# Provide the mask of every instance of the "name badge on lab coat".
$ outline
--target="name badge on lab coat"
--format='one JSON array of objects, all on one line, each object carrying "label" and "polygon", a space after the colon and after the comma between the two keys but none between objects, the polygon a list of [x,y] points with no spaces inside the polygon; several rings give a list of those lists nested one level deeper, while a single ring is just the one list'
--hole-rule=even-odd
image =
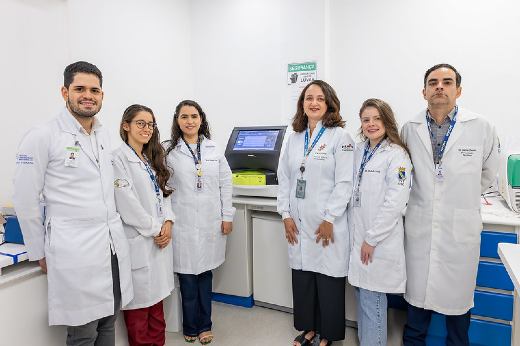
[{"label": "name badge on lab coat", "polygon": [[65,160],[64,163],[66,167],[72,167],[77,168],[79,159],[78,154],[80,149],[77,147],[67,147],[66,150]]},{"label": "name badge on lab coat", "polygon": [[438,181],[443,181],[444,179],[444,168],[442,164],[436,164],[435,171],[435,179]]},{"label": "name badge on lab coat", "polygon": [[303,198],[305,197],[306,181],[302,179],[297,179],[296,194],[296,198]]},{"label": "name badge on lab coat", "polygon": [[360,193],[359,191],[354,193],[353,202],[353,206],[356,207],[361,207],[361,191]]},{"label": "name badge on lab coat", "polygon": [[163,213],[162,204],[161,202],[157,202],[157,207],[158,217],[163,217]]},{"label": "name badge on lab coat", "polygon": [[202,193],[203,191],[204,186],[203,182],[203,178],[201,176],[197,176],[195,180],[195,192],[197,192]]}]

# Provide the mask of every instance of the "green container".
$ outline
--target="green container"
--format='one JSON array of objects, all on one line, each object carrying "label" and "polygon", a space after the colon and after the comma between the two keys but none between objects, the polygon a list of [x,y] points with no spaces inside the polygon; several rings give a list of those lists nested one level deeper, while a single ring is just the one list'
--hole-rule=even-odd
[{"label": "green container", "polygon": [[508,184],[512,186],[514,188],[520,188],[520,157],[519,153],[514,155],[510,155],[508,159],[507,168],[507,172]]},{"label": "green container", "polygon": [[244,185],[253,186],[266,185],[266,177],[265,173],[258,171],[236,171],[238,172],[233,172],[232,177],[232,183],[235,185]]}]

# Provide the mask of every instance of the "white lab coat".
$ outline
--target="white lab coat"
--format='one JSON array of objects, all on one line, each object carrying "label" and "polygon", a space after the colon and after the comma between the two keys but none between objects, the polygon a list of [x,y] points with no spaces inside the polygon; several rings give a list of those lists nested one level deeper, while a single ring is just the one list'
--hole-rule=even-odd
[{"label": "white lab coat", "polygon": [[[372,291],[390,293],[404,293],[406,285],[406,273],[404,247],[404,231],[402,213],[406,206],[409,195],[410,177],[412,165],[409,156],[403,148],[384,139],[379,149],[375,152],[370,161],[366,164],[359,189],[361,206],[356,208],[352,199],[349,205],[349,228],[352,235],[349,274],[348,280],[351,285]],[[354,155],[354,190],[358,183],[358,174],[364,152],[366,142],[357,143]],[[361,247],[364,241],[375,248],[373,254],[373,261],[367,265],[361,262]]]},{"label": "white lab coat", "polygon": [[[86,139],[78,131],[79,124],[65,107],[56,118],[34,127],[27,132],[19,145],[15,175],[13,200],[24,237],[29,259],[35,261],[45,257],[48,270],[49,325],[78,326],[114,313],[113,287],[110,243],[112,239],[118,257],[122,298],[122,306],[126,305],[133,297],[128,244],[119,215],[115,209],[113,171],[108,133],[102,127],[91,132],[96,137],[99,154],[99,167]],[[75,146],[81,148],[75,155],[78,164],[77,168],[65,166],[65,159],[69,154],[65,148]],[[44,226],[39,204],[40,193],[42,192],[46,206],[46,217]]]},{"label": "white lab coat", "polygon": [[425,110],[404,125],[401,136],[410,151],[413,164],[412,186],[405,219],[405,250],[408,279],[405,298],[411,305],[449,315],[461,315],[473,307],[473,298],[476,281],[482,226],[480,210],[481,194],[491,183],[497,173],[499,161],[498,138],[494,127],[486,118],[459,107],[456,124],[447,143],[443,157],[444,181],[436,181],[430,136],[426,120]]},{"label": "white lab coat", "polygon": [[[305,198],[296,198],[296,181],[301,178],[300,168],[304,153],[305,131],[292,133],[287,141],[284,154],[278,168],[278,178],[279,182],[277,206],[278,213],[284,218],[291,217],[300,233],[296,237],[299,243],[292,245],[288,243],[289,264],[292,269],[316,272],[333,277],[345,277],[348,273],[348,263],[350,250],[346,208],[352,192],[353,174],[353,158],[354,144],[349,134],[343,129],[339,127],[326,129],[306,161],[303,177],[306,182]],[[324,248],[321,243],[316,244],[317,237],[314,233],[324,220],[333,223],[333,233],[335,242]],[[322,127],[321,120],[315,128],[309,141],[310,146]]]},{"label": "white lab coat", "polygon": [[204,138],[201,143],[201,165],[203,172],[203,192],[196,192],[196,170],[194,160],[192,155],[182,139],[170,153],[167,158],[168,165],[173,168],[173,174],[169,181],[169,186],[175,188],[171,198],[171,204],[176,217],[176,221],[173,227],[172,235],[174,271],[183,274],[199,274],[217,267],[224,263],[227,236],[222,234],[221,227],[223,221],[232,222],[236,209],[232,206],[232,180],[231,171],[224,155],[220,148],[214,141]]},{"label": "white lab coat", "polygon": [[129,245],[132,270],[132,280],[134,288],[134,297],[124,310],[137,309],[152,306],[167,297],[174,288],[173,279],[173,256],[171,243],[161,250],[153,239],[160,233],[163,224],[168,220],[175,221],[170,202],[170,197],[163,198],[161,191],[161,200],[163,215],[159,218],[157,208],[157,199],[154,185],[144,164],[125,142],[120,148],[115,150],[113,155],[116,207],[122,219]]}]

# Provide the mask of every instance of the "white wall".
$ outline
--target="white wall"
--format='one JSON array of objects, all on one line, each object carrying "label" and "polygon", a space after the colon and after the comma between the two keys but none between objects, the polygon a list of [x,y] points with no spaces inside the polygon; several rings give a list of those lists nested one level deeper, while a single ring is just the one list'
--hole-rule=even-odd
[{"label": "white wall", "polygon": [[276,0],[255,1],[249,0],[192,0],[192,29],[194,98],[204,110],[210,123],[213,137],[224,150],[232,130],[234,126],[268,125],[279,124],[281,111],[280,98],[281,86],[280,79],[280,1]]},{"label": "white wall", "polygon": [[331,83],[335,87],[342,102],[343,116],[351,120],[348,126],[349,132],[354,133],[360,125],[357,119],[359,108],[364,100],[371,97],[381,98],[391,104],[401,124],[427,106],[422,96],[423,78],[426,69],[438,63],[445,62],[454,65],[462,75],[462,95],[457,104],[487,116],[495,124],[501,137],[520,132],[519,112],[516,104],[520,94],[520,65],[520,3],[506,0],[482,1],[461,0],[457,1],[441,0],[434,3],[409,0],[394,1],[374,0],[368,1],[330,0],[330,57]]},{"label": "white wall", "polygon": [[199,102],[207,114],[211,125],[214,138],[222,147],[226,146],[230,134],[234,126],[275,125],[288,125],[296,110],[290,108],[290,88],[287,84],[287,64],[293,62],[318,61],[318,78],[324,78],[326,73],[327,9],[327,0],[267,0],[263,1],[243,0],[192,0],[193,75],[195,99]]},{"label": "white wall", "polygon": [[149,0],[145,2],[134,0],[88,0],[0,0],[0,26],[2,50],[0,57],[0,93],[3,107],[2,118],[4,130],[0,139],[2,162],[0,166],[0,207],[11,202],[12,186],[16,148],[23,134],[31,126],[56,116],[64,104],[60,91],[63,81],[63,71],[66,65],[77,60],[86,60],[98,66],[103,73],[105,98],[99,117],[102,123],[109,128],[113,148],[119,146],[119,123],[124,109],[132,103],[140,103],[151,107],[155,114],[164,140],[169,137],[172,116],[177,98],[189,98],[193,96],[191,47],[190,0]]},{"label": "white wall", "polygon": [[358,108],[366,98],[377,97],[391,103],[401,124],[426,106],[421,94],[423,74],[428,67],[440,62],[450,62],[461,71],[463,91],[459,104],[489,117],[496,125],[501,136],[520,132],[515,104],[520,92],[518,62],[520,58],[520,3],[504,0],[490,2],[463,0],[456,1],[442,0],[434,4],[408,0],[395,1],[375,0],[366,1],[342,0],[110,0],[0,0],[0,35],[3,53],[0,57],[0,92],[3,108],[4,131],[0,137],[3,163],[0,167],[0,206],[11,202],[11,185],[16,147],[22,135],[30,125],[55,116],[63,105],[60,93],[63,68],[70,62],[82,59],[96,63],[104,73],[105,102],[99,117],[110,130],[114,147],[118,144],[118,125],[123,109],[131,103],[144,103],[155,111],[163,138],[167,138],[174,108],[179,101],[188,98],[198,101],[208,114],[215,140],[224,147],[233,126],[288,124],[295,111],[290,108],[290,89],[286,84],[286,65],[291,62],[318,61],[318,78],[326,79],[336,90],[341,100],[343,118],[347,119],[347,129],[352,134],[358,130]]}]

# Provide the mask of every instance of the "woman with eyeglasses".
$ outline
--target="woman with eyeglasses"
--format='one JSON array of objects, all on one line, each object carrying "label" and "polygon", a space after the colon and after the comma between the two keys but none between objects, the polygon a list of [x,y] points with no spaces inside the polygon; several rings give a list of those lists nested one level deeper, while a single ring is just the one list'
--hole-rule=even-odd
[{"label": "woman with eyeglasses", "polygon": [[168,164],[176,173],[169,179],[169,184],[174,190],[172,197],[172,208],[177,218],[172,234],[174,271],[178,274],[181,292],[183,316],[183,331],[186,342],[194,342],[197,336],[202,344],[208,344],[213,340],[211,314],[212,271],[224,262],[227,235],[232,231],[232,222],[235,210],[232,204],[232,184],[231,171],[223,152],[217,144],[212,140],[206,115],[198,103],[190,100],[184,100],[176,108],[171,129],[171,139],[165,143]]},{"label": "woman with eyeglasses", "polygon": [[115,185],[115,197],[117,210],[121,216],[128,241],[130,250],[134,298],[123,310],[130,346],[145,345],[165,345],[165,321],[162,301],[173,291],[173,268],[171,238],[171,229],[175,219],[170,202],[171,189],[166,185],[171,175],[166,165],[164,150],[160,143],[159,134],[152,109],[141,105],[132,105],[124,111],[120,126],[120,136],[125,143],[113,152],[113,158]]}]

